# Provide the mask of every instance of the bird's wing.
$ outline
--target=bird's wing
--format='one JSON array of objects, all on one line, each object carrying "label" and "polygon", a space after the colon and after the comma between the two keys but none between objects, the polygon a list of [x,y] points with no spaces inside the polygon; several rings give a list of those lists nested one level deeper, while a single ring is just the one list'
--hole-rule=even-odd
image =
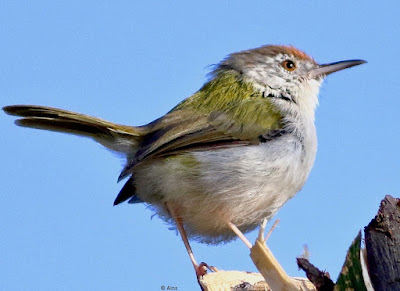
[{"label": "bird's wing", "polygon": [[198,113],[194,110],[187,108],[173,111],[145,127],[148,132],[144,137],[136,154],[132,160],[125,166],[120,176],[120,180],[126,177],[133,172],[133,167],[143,161],[150,158],[173,155],[179,154],[183,152],[211,150],[218,148],[225,148],[251,145],[260,143],[266,134],[282,129],[282,119],[280,114],[271,107],[269,101],[261,99],[243,101],[226,111],[214,111],[210,113]]}]

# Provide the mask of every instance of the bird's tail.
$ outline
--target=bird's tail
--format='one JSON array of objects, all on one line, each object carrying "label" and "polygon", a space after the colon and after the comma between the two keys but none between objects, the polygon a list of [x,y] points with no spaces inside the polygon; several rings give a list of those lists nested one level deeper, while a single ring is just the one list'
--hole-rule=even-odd
[{"label": "bird's tail", "polygon": [[144,134],[143,129],[139,127],[126,126],[113,123],[94,117],[60,109],[42,106],[30,105],[14,105],[4,107],[3,110],[8,114],[23,117],[14,122],[20,126],[40,129],[68,133],[92,138],[93,139],[111,150],[127,154],[128,155],[134,154]]}]

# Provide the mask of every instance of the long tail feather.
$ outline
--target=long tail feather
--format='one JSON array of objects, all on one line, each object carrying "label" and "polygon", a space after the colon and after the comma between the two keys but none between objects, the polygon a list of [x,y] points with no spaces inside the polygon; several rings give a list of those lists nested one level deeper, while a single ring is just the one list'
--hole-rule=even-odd
[{"label": "long tail feather", "polygon": [[92,138],[103,145],[112,150],[122,152],[128,153],[134,150],[144,134],[142,128],[121,125],[109,122],[95,117],[60,109],[48,107],[32,105],[15,105],[3,107],[3,110],[8,114],[23,117],[15,122],[20,126],[60,132],[84,136]]}]

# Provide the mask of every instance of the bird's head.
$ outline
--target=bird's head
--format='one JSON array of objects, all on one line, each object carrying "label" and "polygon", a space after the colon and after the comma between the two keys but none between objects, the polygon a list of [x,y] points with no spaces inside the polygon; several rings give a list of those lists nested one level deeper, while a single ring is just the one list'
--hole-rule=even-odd
[{"label": "bird's head", "polygon": [[257,90],[260,90],[265,98],[271,98],[271,102],[275,103],[283,110],[289,110],[292,112],[301,112],[307,114],[313,118],[315,109],[318,103],[318,95],[320,86],[325,76],[334,72],[364,63],[366,62],[362,60],[350,60],[320,65],[305,53],[291,46],[284,46],[268,45],[257,48],[238,52],[230,55],[218,65],[214,73],[222,73],[233,70],[239,73],[243,81],[252,83]]}]

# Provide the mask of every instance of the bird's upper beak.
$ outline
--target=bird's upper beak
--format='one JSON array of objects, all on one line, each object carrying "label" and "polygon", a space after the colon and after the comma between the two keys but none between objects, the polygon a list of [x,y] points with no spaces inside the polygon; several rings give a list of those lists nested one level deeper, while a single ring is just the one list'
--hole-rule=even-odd
[{"label": "bird's upper beak", "polygon": [[342,61],[326,64],[319,65],[316,69],[310,70],[309,75],[311,78],[322,77],[326,76],[337,71],[356,66],[367,62],[363,60],[345,60],[347,61]]}]

